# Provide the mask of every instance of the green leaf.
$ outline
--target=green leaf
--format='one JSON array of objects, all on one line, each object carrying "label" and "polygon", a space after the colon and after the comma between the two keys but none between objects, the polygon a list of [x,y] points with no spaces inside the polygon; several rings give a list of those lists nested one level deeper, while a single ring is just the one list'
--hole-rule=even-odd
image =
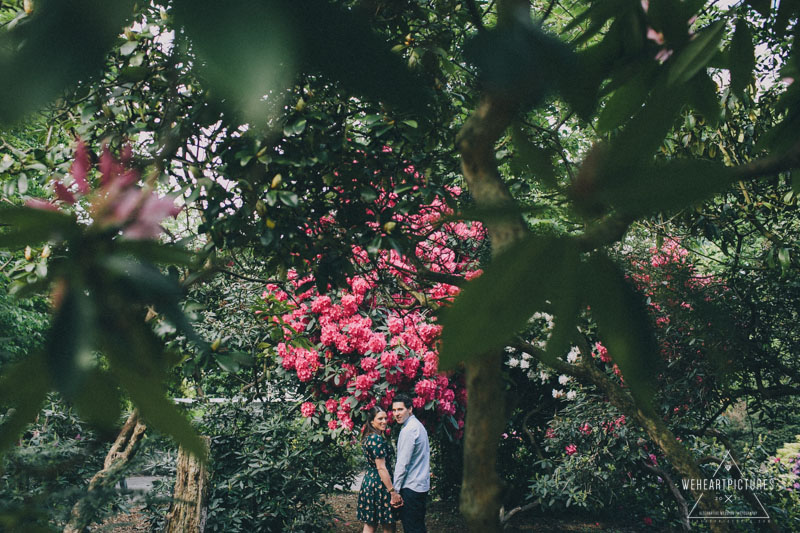
[{"label": "green leaf", "polygon": [[91,0],[41,0],[36,3],[35,14],[11,30],[4,29],[0,36],[0,50],[4,51],[0,58],[0,122],[11,122],[60,95],[65,87],[81,79],[85,79],[101,69],[105,62],[107,52],[112,48],[123,28],[133,14],[133,0],[102,2]]},{"label": "green leaf", "polygon": [[455,300],[453,306],[442,311],[442,322],[443,326],[441,359],[443,368],[453,368],[459,361],[466,361],[503,346],[516,333],[522,330],[533,313],[543,309],[546,300],[558,298],[558,290],[575,282],[568,277],[578,259],[578,249],[572,240],[564,237],[544,236],[532,236],[496,257],[480,277],[468,284]]},{"label": "green leaf", "polygon": [[746,3],[749,5],[762,16],[766,18],[769,16],[771,0],[746,0]]},{"label": "green leaf", "polygon": [[137,48],[138,44],[136,41],[126,41],[120,48],[120,54],[124,56],[128,56]]},{"label": "green leaf", "polygon": [[289,191],[278,191],[278,197],[282,203],[290,207],[296,208],[299,204],[299,200],[298,196],[295,192]]},{"label": "green leaf", "polygon": [[94,428],[108,434],[112,437],[120,417],[122,404],[120,394],[115,380],[112,375],[97,368],[93,368],[87,375],[82,388],[73,395],[72,399],[80,415]]},{"label": "green leaf", "polygon": [[718,46],[724,34],[725,20],[718,20],[701,31],[689,43],[672,61],[667,80],[668,85],[680,85],[692,78],[699,70],[705,68],[708,62],[718,51]]},{"label": "green leaf", "polygon": [[283,131],[284,135],[288,137],[298,135],[304,131],[306,127],[307,121],[305,118],[301,118],[289,126],[289,123],[285,126]]},{"label": "green leaf", "polygon": [[185,266],[189,267],[194,265],[196,260],[196,253],[174,245],[163,244],[156,241],[144,240],[130,240],[120,239],[115,242],[117,250],[128,253],[140,260],[146,261],[159,264],[169,264]]},{"label": "green leaf", "polygon": [[530,140],[521,128],[519,124],[514,124],[511,129],[512,140],[515,150],[515,156],[512,165],[517,171],[528,172],[536,179],[551,188],[556,185],[556,178],[552,163],[551,156],[546,150],[530,141]]},{"label": "green leaf", "polygon": [[721,113],[721,109],[717,91],[717,85],[706,72],[700,72],[689,81],[689,103],[695,109],[704,117],[710,126],[716,126],[719,120]]},{"label": "green leaf", "polygon": [[0,234],[0,248],[13,248],[28,245],[34,245],[47,241],[59,241],[74,237],[79,231],[74,217],[65,213],[24,207],[11,207],[0,209],[0,224],[11,225],[11,230]]},{"label": "green leaf", "polygon": [[160,273],[158,269],[151,265],[133,260],[124,256],[114,254],[102,259],[102,264],[107,270],[120,293],[128,302],[143,305],[155,305],[157,311],[162,314],[182,333],[189,339],[204,347],[206,343],[195,331],[180,306],[180,301],[183,295],[181,288],[176,282]]},{"label": "green leaf", "polygon": [[630,174],[630,169],[644,161],[652,160],[654,152],[658,149],[667,133],[672,127],[676,117],[687,99],[686,86],[680,88],[674,87],[656,87],[649,97],[645,105],[627,124],[613,142],[600,181],[617,181]]},{"label": "green leaf", "polygon": [[603,108],[599,116],[597,127],[601,133],[607,132],[622,124],[641,109],[651,89],[651,80],[647,72],[642,72],[642,74],[634,77],[616,90]]},{"label": "green leaf", "polygon": [[77,286],[69,286],[55,314],[46,345],[46,354],[47,364],[56,387],[69,400],[82,388],[90,370],[95,366],[96,360],[92,352],[94,337],[95,311],[92,300],[87,296],[83,287]]},{"label": "green leaf", "polygon": [[660,362],[656,340],[651,328],[643,300],[626,281],[622,272],[613,262],[604,255],[598,254],[586,264],[583,277],[585,301],[590,305],[592,318],[597,322],[599,337],[608,350],[613,362],[617,364],[621,371],[625,382],[638,402],[640,408],[648,409],[655,390],[655,378]]},{"label": "green leaf", "polygon": [[621,178],[614,184],[603,189],[598,197],[614,206],[620,212],[633,217],[637,217],[658,211],[667,211],[694,204],[725,188],[735,177],[733,170],[721,163],[703,160],[673,160],[666,162],[660,162],[644,167]]},{"label": "green leaf", "polygon": [[49,374],[42,354],[36,354],[26,358],[7,369],[0,378],[0,404],[5,406],[14,405],[14,412],[4,422],[0,428],[0,453],[14,444],[27,425],[33,421],[39,411],[49,389]]},{"label": "green leaf", "polygon": [[629,10],[634,3],[627,0],[608,0],[601,2],[594,2],[583,12],[566,25],[562,31],[563,34],[577,27],[589,18],[590,22],[589,27],[582,31],[575,41],[574,45],[578,45],[589,40],[600,31],[608,20],[613,17],[621,15]]},{"label": "green leaf", "polygon": [[730,65],[731,89],[735,94],[739,95],[743,94],[746,87],[752,83],[753,79],[753,72],[755,68],[755,54],[753,40],[748,21],[744,18],[740,18],[737,23],[730,47]]}]

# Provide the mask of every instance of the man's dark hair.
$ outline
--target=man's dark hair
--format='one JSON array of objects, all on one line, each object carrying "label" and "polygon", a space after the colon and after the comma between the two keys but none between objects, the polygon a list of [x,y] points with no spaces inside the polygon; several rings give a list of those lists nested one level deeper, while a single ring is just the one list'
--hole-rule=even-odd
[{"label": "man's dark hair", "polygon": [[407,409],[412,409],[413,403],[411,397],[403,393],[395,395],[392,401],[393,403],[398,402],[402,402]]}]

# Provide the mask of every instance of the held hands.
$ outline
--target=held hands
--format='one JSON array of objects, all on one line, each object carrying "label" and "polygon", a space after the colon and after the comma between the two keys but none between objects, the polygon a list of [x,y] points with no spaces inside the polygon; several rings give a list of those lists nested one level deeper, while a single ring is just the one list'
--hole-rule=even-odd
[{"label": "held hands", "polygon": [[391,494],[391,498],[390,505],[394,508],[398,508],[403,506],[403,500],[399,493],[397,492],[392,492]]}]

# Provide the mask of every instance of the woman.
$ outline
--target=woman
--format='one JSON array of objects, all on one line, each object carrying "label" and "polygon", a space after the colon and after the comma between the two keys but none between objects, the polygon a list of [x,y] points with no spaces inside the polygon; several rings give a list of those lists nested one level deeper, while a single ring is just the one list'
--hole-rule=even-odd
[{"label": "woman", "polygon": [[390,445],[384,437],[387,424],[387,415],[385,411],[376,406],[369,411],[367,420],[362,429],[362,447],[366,456],[368,467],[362,483],[358,499],[357,520],[364,522],[363,533],[374,533],[379,523],[382,527],[383,533],[395,533],[395,520],[390,502],[391,496],[395,489],[392,485],[392,480],[388,469],[392,462],[392,450]]}]

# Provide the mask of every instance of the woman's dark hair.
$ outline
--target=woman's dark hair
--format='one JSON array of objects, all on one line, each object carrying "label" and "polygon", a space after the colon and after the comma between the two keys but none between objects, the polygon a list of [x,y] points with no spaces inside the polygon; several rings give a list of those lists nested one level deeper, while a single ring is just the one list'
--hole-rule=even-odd
[{"label": "woman's dark hair", "polygon": [[403,393],[395,395],[393,399],[393,403],[402,402],[407,409],[412,409],[413,405],[412,399],[407,395]]},{"label": "woman's dark hair", "polygon": [[372,421],[374,421],[378,414],[385,411],[384,409],[376,405],[371,408],[367,413],[367,419],[361,430],[361,440],[363,441],[372,434],[377,434],[382,436],[381,433],[372,426]]}]

